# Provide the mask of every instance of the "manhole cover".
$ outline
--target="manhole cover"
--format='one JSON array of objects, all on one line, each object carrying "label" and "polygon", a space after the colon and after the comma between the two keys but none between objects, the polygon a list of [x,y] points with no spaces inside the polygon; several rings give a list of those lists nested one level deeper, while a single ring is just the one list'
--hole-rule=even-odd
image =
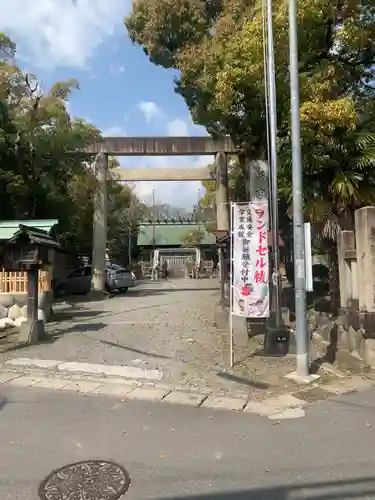
[{"label": "manhole cover", "polygon": [[118,464],[103,460],[91,460],[70,464],[51,472],[42,482],[39,487],[39,496],[40,500],[118,500],[125,494],[129,487],[130,483],[130,479],[126,470]]}]

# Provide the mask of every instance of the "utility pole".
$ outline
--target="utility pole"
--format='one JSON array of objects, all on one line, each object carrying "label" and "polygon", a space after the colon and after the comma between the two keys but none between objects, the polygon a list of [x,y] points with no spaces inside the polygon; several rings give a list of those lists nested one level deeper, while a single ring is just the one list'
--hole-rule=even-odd
[{"label": "utility pole", "polygon": [[274,270],[273,291],[273,306],[275,317],[275,326],[277,330],[281,328],[280,289],[280,279],[279,270],[280,266],[279,245],[278,198],[277,163],[277,126],[276,85],[274,51],[273,18],[272,0],[267,0],[267,68],[269,100],[269,117],[270,139],[270,150],[271,208],[271,214],[273,245],[273,264]]},{"label": "utility pole", "polygon": [[310,343],[307,325],[306,306],[305,265],[305,252],[303,208],[301,151],[300,142],[300,111],[299,86],[298,46],[296,0],[289,0],[289,36],[290,58],[290,80],[291,102],[291,124],[292,146],[292,178],[293,200],[293,236],[294,258],[295,296],[296,333],[297,355],[297,375],[302,377],[309,376],[309,366],[310,362],[309,357]]}]

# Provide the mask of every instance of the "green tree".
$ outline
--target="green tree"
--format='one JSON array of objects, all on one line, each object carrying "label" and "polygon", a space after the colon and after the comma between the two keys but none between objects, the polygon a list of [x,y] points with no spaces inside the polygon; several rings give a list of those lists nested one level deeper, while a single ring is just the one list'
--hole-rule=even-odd
[{"label": "green tree", "polygon": [[[205,1],[139,0],[133,3],[132,13],[125,21],[131,39],[142,47],[153,63],[179,70],[175,90],[183,96],[196,122],[205,126],[211,134],[227,134],[250,155],[265,155],[265,109],[264,100],[263,29],[261,0],[249,3],[245,0]],[[301,83],[301,113],[303,122],[314,126],[322,132],[344,125],[354,125],[356,120],[357,97],[373,95],[371,83],[374,69],[374,39],[373,6],[371,0],[333,3],[328,0],[300,1],[298,7]],[[279,133],[281,137],[289,135],[288,42],[288,13],[286,0],[277,0],[274,4],[275,53],[277,85]]]},{"label": "green tree", "polygon": [[189,248],[199,247],[201,244],[204,238],[204,233],[201,229],[197,229],[195,230],[188,230],[183,236],[181,240],[182,247]]},{"label": "green tree", "polygon": [[[79,254],[90,255],[91,251],[93,216],[93,205],[96,181],[92,167],[79,152],[87,143],[101,140],[100,130],[81,119],[72,119],[67,111],[69,94],[80,87],[75,79],[55,83],[49,90],[42,91],[37,77],[23,71],[14,64],[15,46],[5,35],[0,33],[0,215],[4,219],[47,218],[57,218],[59,222],[59,231],[63,244],[66,249]],[[129,188],[118,181],[111,167],[108,183],[109,206],[108,223],[108,236],[121,248],[124,231],[124,215],[130,205],[138,204],[138,200]],[[119,165],[112,162],[110,167]]]},{"label": "green tree", "polygon": [[[368,172],[362,166],[365,158],[371,158],[371,141],[359,139],[350,144],[351,139],[373,131],[374,116],[375,26],[374,20],[375,8],[372,0],[337,2],[326,0],[298,1],[299,68],[301,103],[301,134],[306,214],[323,228],[322,237],[340,213],[340,209],[346,206],[352,220],[353,209],[371,201],[373,185],[371,174],[373,163]],[[183,96],[195,122],[206,127],[209,134],[229,134],[247,160],[266,158],[266,109],[264,97],[264,25],[261,0],[249,2],[245,0],[205,1],[138,0],[125,23],[132,40],[142,47],[153,63],[177,70],[176,91]],[[281,201],[288,201],[288,188],[291,184],[290,151],[290,106],[289,85],[288,0],[277,0],[273,2],[274,14],[275,52],[277,99],[278,145],[280,150],[279,173]],[[242,197],[246,162],[243,157],[238,161],[236,177],[240,186],[234,186],[231,199],[238,199]],[[206,195],[202,203],[214,204],[213,189],[206,185]],[[350,167],[346,156],[349,147]]]},{"label": "green tree", "polygon": [[[374,174],[375,156],[375,134],[366,132],[367,124],[361,124],[364,129],[361,133],[361,125],[354,131],[345,135],[331,135],[325,143],[324,147],[320,144],[306,156],[311,162],[304,165],[309,173],[304,195],[306,200],[304,209],[306,219],[313,224],[314,233],[329,256],[330,277],[330,290],[332,298],[332,312],[337,315],[339,307],[338,270],[336,241],[339,230],[354,230],[354,213],[356,209],[368,205],[375,205],[375,178]],[[285,186],[283,190],[285,196],[289,201],[292,197],[292,190],[290,186]],[[290,152],[284,152],[285,156],[290,157]]]}]

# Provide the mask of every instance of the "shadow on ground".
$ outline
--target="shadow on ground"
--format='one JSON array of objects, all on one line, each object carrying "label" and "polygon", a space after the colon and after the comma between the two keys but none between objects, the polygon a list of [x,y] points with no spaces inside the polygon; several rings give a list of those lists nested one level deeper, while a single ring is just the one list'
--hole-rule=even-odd
[{"label": "shadow on ground", "polygon": [[0,393],[0,411],[6,406],[7,402],[7,398]]},{"label": "shadow on ground", "polygon": [[[342,500],[366,499],[375,498],[375,481],[373,477],[364,477],[366,478],[316,483],[305,483],[286,486],[278,486],[266,488],[259,488],[242,491],[234,491],[219,493],[205,494],[194,496],[182,496],[168,497],[168,500]],[[167,500],[166,498],[160,498],[157,500]]]},{"label": "shadow on ground", "polygon": [[83,307],[76,307],[74,306],[70,307],[64,311],[61,311],[54,313],[54,319],[53,323],[56,323],[64,321],[69,321],[74,324],[81,323],[82,319],[99,318],[107,318],[112,317],[126,313],[136,312],[144,309],[148,310],[161,307],[168,307],[168,306],[181,303],[180,301],[174,301],[172,302],[164,302],[157,304],[142,306],[130,309],[126,309],[116,312],[111,312],[107,310],[100,310],[94,311],[86,309]]},{"label": "shadow on ground", "polygon": [[138,349],[134,348],[121,344],[118,343],[100,339],[99,342],[102,344],[117,348],[123,349],[128,351],[131,352],[149,357],[159,359],[172,359],[168,356],[166,356],[148,352]]},{"label": "shadow on ground", "polygon": [[47,333],[51,341],[52,341],[64,335],[71,333],[97,332],[109,326],[105,323],[99,322],[95,323],[94,321],[89,323],[75,323],[69,327],[65,328],[57,328]]},{"label": "shadow on ground", "polygon": [[216,374],[220,378],[237,384],[264,390],[269,388],[269,385],[265,383],[259,382],[254,381],[247,378],[238,376],[224,372],[220,372]]},{"label": "shadow on ground", "polygon": [[131,297],[137,296],[141,296],[164,295],[168,295],[169,293],[180,292],[205,292],[210,291],[214,292],[219,288],[211,287],[195,287],[187,287],[165,288],[155,288],[139,289],[135,288],[133,289],[129,289],[126,294],[119,294],[119,295],[133,296]]}]

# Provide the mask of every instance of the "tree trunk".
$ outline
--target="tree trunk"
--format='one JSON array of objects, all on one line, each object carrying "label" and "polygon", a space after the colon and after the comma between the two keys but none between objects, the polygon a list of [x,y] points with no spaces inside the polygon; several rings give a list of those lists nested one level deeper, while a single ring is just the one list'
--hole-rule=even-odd
[{"label": "tree trunk", "polygon": [[340,302],[339,275],[337,244],[333,242],[329,244],[328,251],[329,273],[329,289],[331,305],[331,313],[335,318],[339,316]]}]

